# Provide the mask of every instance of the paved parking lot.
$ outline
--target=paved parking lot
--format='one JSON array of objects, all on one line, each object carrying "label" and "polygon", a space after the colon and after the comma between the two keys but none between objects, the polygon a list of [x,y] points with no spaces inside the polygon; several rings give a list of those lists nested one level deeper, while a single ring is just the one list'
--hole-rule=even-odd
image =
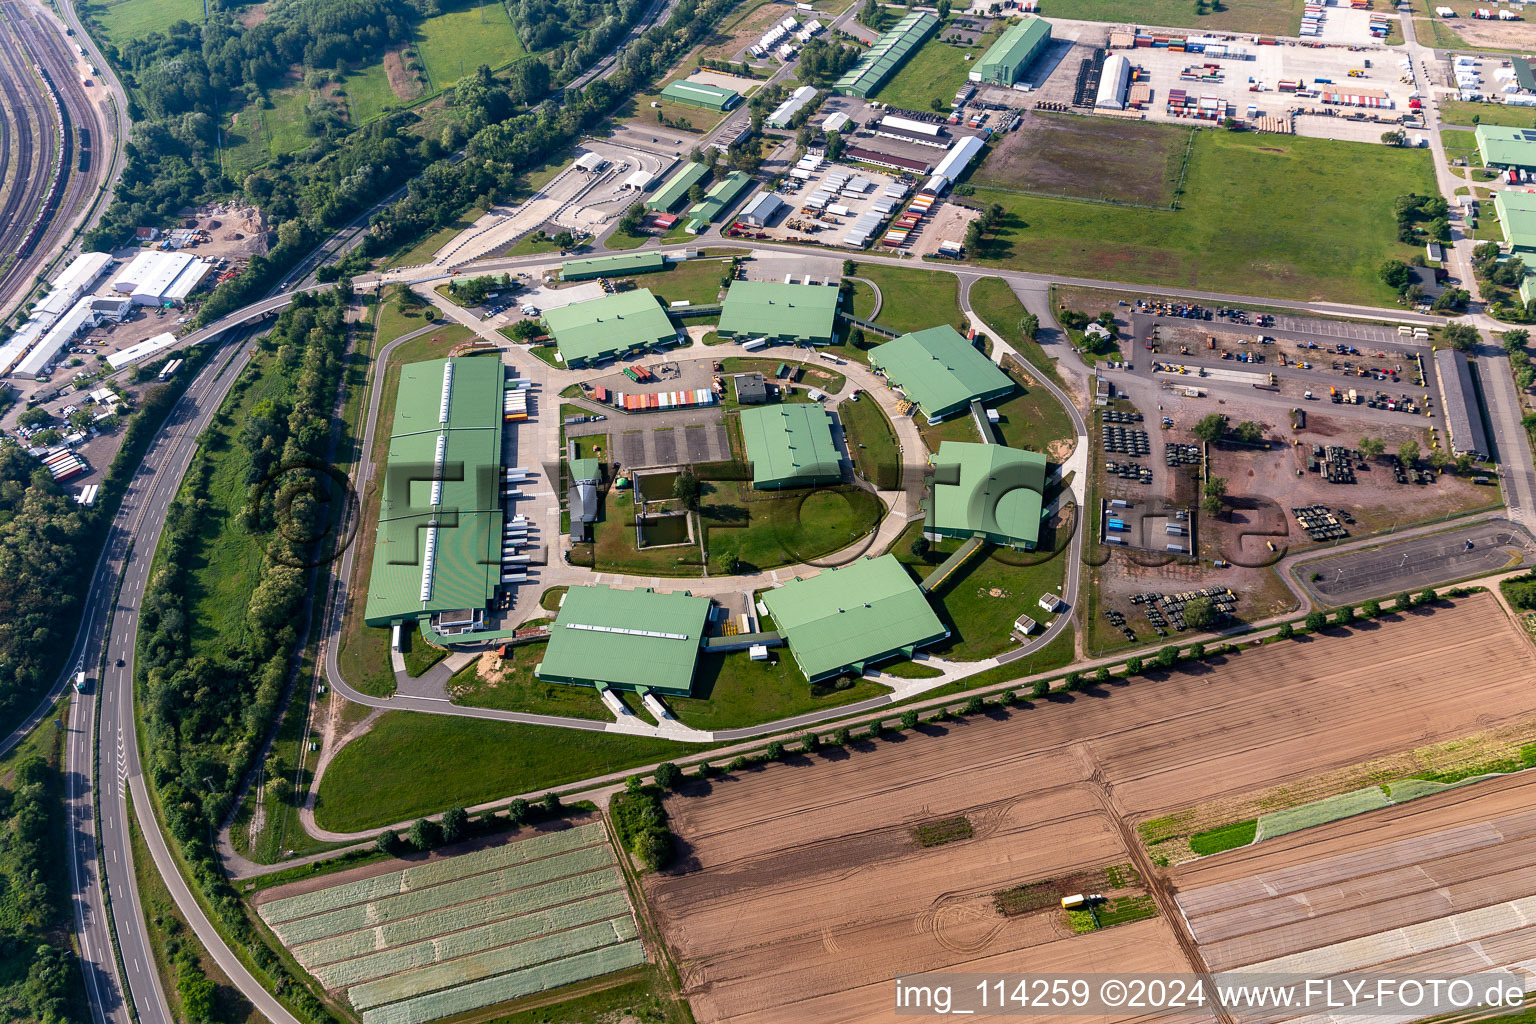
[{"label": "paved parking lot", "polygon": [[[1440,533],[1386,544],[1379,547],[1302,561],[1296,565],[1297,576],[1328,605],[1351,604],[1405,590],[1412,591],[1496,571],[1532,564],[1536,559],[1536,544],[1521,528],[1502,518]],[[1309,579],[1314,571],[1323,577],[1315,582]],[[1491,487],[1490,500],[1497,498]]]}]

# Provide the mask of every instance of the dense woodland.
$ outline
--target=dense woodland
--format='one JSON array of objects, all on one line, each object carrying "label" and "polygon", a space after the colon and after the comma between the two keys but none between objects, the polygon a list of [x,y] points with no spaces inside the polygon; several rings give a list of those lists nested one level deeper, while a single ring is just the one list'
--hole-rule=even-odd
[{"label": "dense woodland", "polygon": [[18,763],[6,785],[0,785],[0,1020],[35,1020],[43,1024],[67,1024],[77,1019],[71,997],[81,984],[73,953],[47,940],[68,922],[68,883],[62,867],[60,846],[64,828],[62,780],[58,768],[40,756],[26,756]]}]

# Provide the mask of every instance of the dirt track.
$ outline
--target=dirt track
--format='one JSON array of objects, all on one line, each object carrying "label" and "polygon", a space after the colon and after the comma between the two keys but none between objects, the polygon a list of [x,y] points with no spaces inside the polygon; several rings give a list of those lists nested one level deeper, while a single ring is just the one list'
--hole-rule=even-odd
[{"label": "dirt track", "polygon": [[[928,729],[930,734],[780,764],[671,798],[668,807],[683,845],[683,868],[645,883],[699,1021],[872,1020],[892,1017],[890,979],[900,971],[1069,968],[1133,971],[1190,970],[1165,917],[1073,937],[1057,912],[1004,920],[991,906],[990,894],[1007,886],[1129,860],[1115,816],[1136,820],[1205,800],[1233,796],[1536,714],[1536,655],[1487,596],[1434,612],[1376,624],[1347,637],[1326,637],[1252,651],[1200,670],[1103,689],[1005,715]],[[907,835],[912,824],[960,812],[972,818],[975,838],[932,849],[917,849]]]}]

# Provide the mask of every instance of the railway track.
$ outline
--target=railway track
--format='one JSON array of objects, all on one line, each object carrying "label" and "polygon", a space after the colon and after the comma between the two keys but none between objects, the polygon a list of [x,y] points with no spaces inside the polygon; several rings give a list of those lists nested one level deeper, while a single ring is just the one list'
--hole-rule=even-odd
[{"label": "railway track", "polygon": [[43,164],[38,151],[40,130],[48,125],[44,108],[39,101],[33,67],[15,39],[8,9],[0,8],[0,87],[7,107],[16,114],[4,126],[10,184],[0,207],[0,268],[0,290],[15,274],[21,245],[31,226],[43,192],[39,171]]}]

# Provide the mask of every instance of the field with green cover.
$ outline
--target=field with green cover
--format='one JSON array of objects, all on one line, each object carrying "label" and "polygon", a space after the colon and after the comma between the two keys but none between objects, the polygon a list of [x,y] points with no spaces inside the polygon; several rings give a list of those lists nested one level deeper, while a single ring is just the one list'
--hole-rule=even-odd
[{"label": "field with green cover", "polygon": [[1300,137],[1239,134],[1203,130],[1196,135],[1179,210],[1151,210],[1042,198],[977,185],[974,199],[1004,207],[1003,226],[978,257],[981,262],[1012,268],[1122,281],[1311,300],[1326,299],[1386,305],[1397,299],[1376,274],[1383,259],[1410,257],[1417,249],[1397,241],[1393,205],[1396,196],[1411,192],[1430,193],[1435,187],[1431,159],[1427,152]]},{"label": "field with green cover", "polygon": [[591,822],[308,892],[279,888],[265,894],[257,912],[302,965],[328,989],[345,992],[347,1000],[372,1024],[416,1024],[643,963],[645,958],[612,847],[601,822]]},{"label": "field with green cover", "polygon": [[687,699],[668,695],[665,699],[680,721],[695,728],[708,730],[736,728],[842,706],[891,692],[888,687],[862,679],[847,689],[808,684],[786,649],[780,649],[775,661],[753,662],[744,651],[721,654],[704,654],[699,658],[692,695]]},{"label": "field with green cover", "polygon": [[873,97],[881,102],[905,109],[925,111],[931,109],[931,101],[939,100],[945,111],[949,110],[954,96],[966,84],[968,71],[1002,31],[997,26],[985,32],[977,45],[969,47],[942,41],[945,30],[941,26],[901,67]]},{"label": "field with green cover", "polygon": [[425,67],[433,92],[446,89],[482,64],[498,69],[525,55],[527,51],[519,39],[504,5],[496,0],[471,0],[467,2],[445,4],[443,13],[425,20],[416,29],[416,49]]},{"label": "field with green cover", "polygon": [[1439,112],[1443,124],[1466,126],[1484,124],[1523,128],[1536,127],[1536,111],[1531,108],[1498,104],[1444,100],[1439,103]]},{"label": "field with green cover", "polygon": [[1303,4],[1302,0],[1227,0],[1217,4],[1195,6],[1181,0],[1054,0],[1048,14],[1053,18],[1118,22],[1165,27],[1192,28],[1205,32],[1243,32],[1278,35],[1294,35],[1299,28]]},{"label": "field with green cover", "polygon": [[110,0],[103,2],[93,0],[80,6],[80,13],[85,20],[97,24],[112,43],[120,46],[130,40],[144,37],[155,31],[163,31],[176,21],[185,20],[201,25],[203,18],[203,0]]}]

